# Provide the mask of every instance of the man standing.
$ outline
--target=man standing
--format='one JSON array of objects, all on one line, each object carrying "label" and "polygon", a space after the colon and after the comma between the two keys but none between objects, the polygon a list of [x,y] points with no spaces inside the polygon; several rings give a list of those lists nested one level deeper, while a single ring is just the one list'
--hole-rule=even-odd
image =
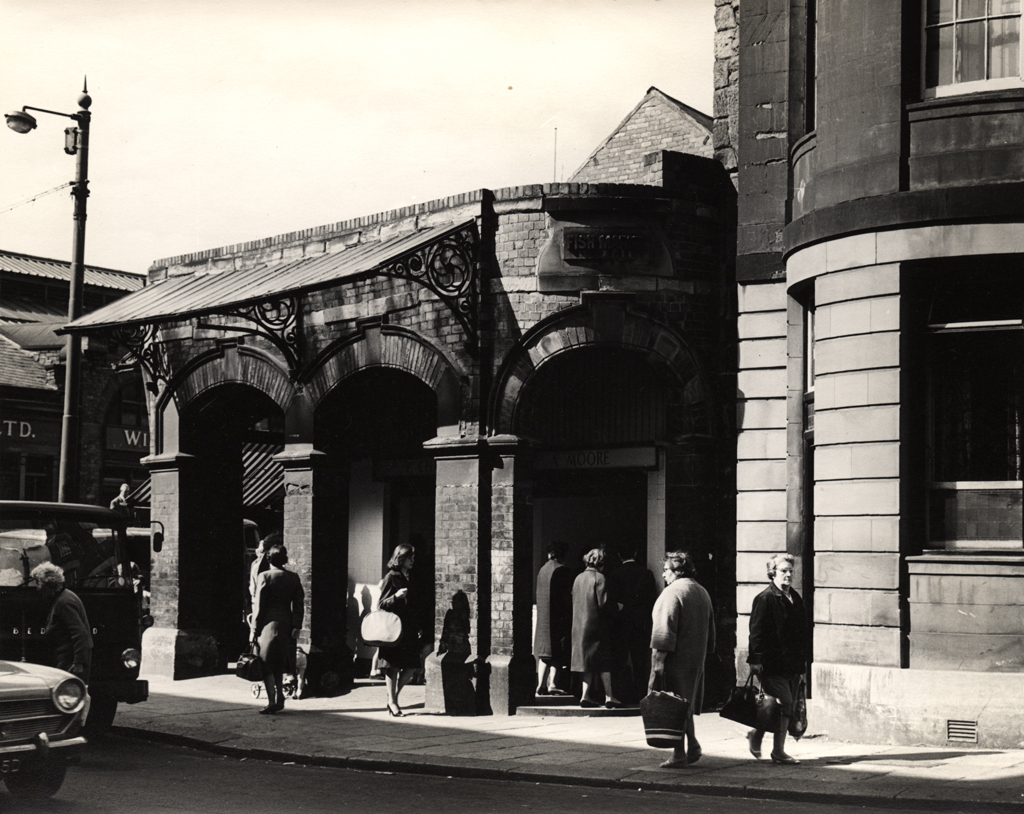
[{"label": "man standing", "polygon": [[635,544],[627,544],[621,547],[622,564],[608,575],[608,589],[610,598],[622,606],[616,621],[613,648],[617,672],[624,677],[626,685],[624,694],[628,703],[638,702],[646,692],[650,674],[650,647],[652,624],[652,610],[658,594],[656,582],[652,571],[636,561],[637,549]]},{"label": "man standing", "polygon": [[50,562],[45,562],[35,567],[31,572],[30,576],[43,596],[51,602],[46,625],[46,638],[52,643],[56,656],[56,667],[72,673],[88,684],[90,675],[93,644],[91,629],[83,603],[75,593],[65,587],[64,573],[62,568]]},{"label": "man standing", "polygon": [[571,570],[563,564],[569,546],[563,541],[554,541],[548,547],[548,559],[538,573],[536,592],[537,619],[534,643],[534,655],[537,660],[537,695],[568,695],[558,684],[562,681],[562,674],[569,661],[572,623],[572,594],[573,576]]}]

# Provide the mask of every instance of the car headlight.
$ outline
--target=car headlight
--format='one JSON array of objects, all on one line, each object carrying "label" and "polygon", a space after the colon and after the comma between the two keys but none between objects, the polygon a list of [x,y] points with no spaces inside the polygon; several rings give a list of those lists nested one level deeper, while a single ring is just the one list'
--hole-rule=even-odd
[{"label": "car headlight", "polygon": [[132,670],[138,668],[141,663],[141,652],[135,648],[127,648],[122,654],[121,658],[126,668]]},{"label": "car headlight", "polygon": [[68,678],[63,681],[52,690],[52,698],[54,703],[60,711],[69,714],[78,712],[85,705],[86,691],[84,684],[78,678]]}]

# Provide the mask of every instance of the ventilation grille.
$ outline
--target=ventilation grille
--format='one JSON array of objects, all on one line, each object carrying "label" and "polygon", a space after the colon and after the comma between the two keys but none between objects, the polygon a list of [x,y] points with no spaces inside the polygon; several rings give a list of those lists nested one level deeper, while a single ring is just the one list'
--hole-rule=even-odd
[{"label": "ventilation grille", "polygon": [[946,740],[963,743],[978,743],[977,721],[947,720],[946,725]]}]

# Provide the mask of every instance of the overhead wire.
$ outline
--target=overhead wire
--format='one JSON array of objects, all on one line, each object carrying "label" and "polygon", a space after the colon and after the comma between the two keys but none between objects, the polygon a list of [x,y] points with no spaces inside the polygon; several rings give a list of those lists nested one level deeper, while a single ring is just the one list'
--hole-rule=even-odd
[{"label": "overhead wire", "polygon": [[0,215],[19,207],[35,201],[45,196],[69,187],[73,186],[75,182],[68,182],[59,186],[36,195],[28,199],[11,205],[0,210]]}]

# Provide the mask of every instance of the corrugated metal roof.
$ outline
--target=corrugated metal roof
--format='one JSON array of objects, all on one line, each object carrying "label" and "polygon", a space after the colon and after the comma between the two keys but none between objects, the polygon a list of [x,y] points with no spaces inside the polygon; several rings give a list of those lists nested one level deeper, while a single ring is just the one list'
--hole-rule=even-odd
[{"label": "corrugated metal roof", "polygon": [[7,337],[0,335],[0,384],[11,386],[45,390],[57,390],[56,386],[49,383],[46,370],[31,354],[23,350]]},{"label": "corrugated metal roof", "polygon": [[212,313],[237,305],[261,301],[280,295],[326,287],[342,279],[364,273],[466,226],[470,221],[427,229],[383,241],[355,246],[338,253],[320,255],[252,269],[232,270],[209,274],[174,277],[155,283],[78,319],[66,326],[64,330],[81,331],[118,325],[140,324]]},{"label": "corrugated metal roof", "polygon": [[0,333],[13,341],[23,349],[34,350],[61,348],[66,344],[66,337],[56,335],[55,330],[63,325],[63,320],[54,322],[20,323],[0,323]]},{"label": "corrugated metal roof", "polygon": [[[59,280],[70,283],[70,263],[56,260],[0,250],[0,271]],[[146,276],[122,271],[86,265],[84,277],[85,285],[125,291],[137,291],[145,286]]]}]

